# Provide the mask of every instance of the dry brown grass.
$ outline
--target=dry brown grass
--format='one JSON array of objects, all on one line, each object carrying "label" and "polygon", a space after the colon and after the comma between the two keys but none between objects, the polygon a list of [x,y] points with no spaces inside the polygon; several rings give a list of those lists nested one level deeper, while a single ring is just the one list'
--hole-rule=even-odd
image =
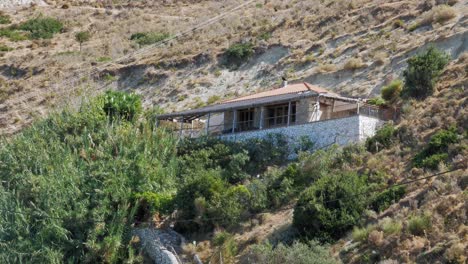
[{"label": "dry brown grass", "polygon": [[318,70],[316,71],[320,73],[331,72],[336,71],[337,69],[336,65],[332,64],[322,64],[318,66],[317,66],[316,70]]},{"label": "dry brown grass", "polygon": [[343,69],[348,70],[356,70],[364,67],[367,66],[362,60],[361,58],[351,58],[343,65]]}]

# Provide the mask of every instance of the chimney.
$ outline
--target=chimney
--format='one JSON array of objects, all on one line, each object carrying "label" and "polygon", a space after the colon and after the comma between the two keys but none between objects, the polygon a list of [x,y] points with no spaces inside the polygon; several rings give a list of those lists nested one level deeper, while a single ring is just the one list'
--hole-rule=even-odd
[{"label": "chimney", "polygon": [[282,77],[283,83],[283,88],[287,87],[288,83],[287,79],[284,77]]}]

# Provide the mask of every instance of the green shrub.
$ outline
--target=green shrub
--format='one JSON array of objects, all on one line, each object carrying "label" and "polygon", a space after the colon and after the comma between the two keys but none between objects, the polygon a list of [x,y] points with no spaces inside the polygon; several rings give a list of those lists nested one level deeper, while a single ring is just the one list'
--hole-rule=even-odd
[{"label": "green shrub", "polygon": [[6,14],[1,14],[0,12],[0,24],[10,24],[11,22],[10,16]]},{"label": "green shrub", "polygon": [[406,189],[402,186],[397,186],[388,189],[378,194],[372,199],[371,206],[372,209],[377,212],[381,212],[388,208],[389,206],[398,201],[405,195],[406,191]]},{"label": "green shrub", "polygon": [[217,217],[221,219],[213,221],[216,223],[227,227],[233,226],[237,224],[242,220],[242,216],[248,212],[251,201],[251,194],[247,188],[243,185],[239,185],[237,186],[233,186],[229,188],[221,195],[220,202],[214,206],[214,212],[213,217]]},{"label": "green shrub", "polygon": [[425,213],[426,214],[413,216],[409,219],[408,226],[408,230],[411,234],[419,236],[422,236],[432,228],[431,216],[429,214]]},{"label": "green shrub", "polygon": [[6,28],[4,29],[0,29],[0,37],[6,37],[15,42],[26,40],[29,38],[24,34],[18,31],[12,29]]},{"label": "green shrub", "polygon": [[393,21],[393,26],[395,29],[398,28],[405,28],[405,24],[403,20],[399,19]]},{"label": "green shrub", "polygon": [[[234,263],[235,258],[237,254],[238,250],[236,241],[234,240],[234,236],[228,233],[223,231],[215,234],[213,238],[212,242],[216,249],[210,262],[219,263]],[[220,256],[223,258],[220,260]]]},{"label": "green shrub", "polygon": [[266,41],[270,39],[272,35],[270,32],[264,32],[258,35],[258,39]]},{"label": "green shrub", "polygon": [[378,106],[382,106],[386,104],[385,100],[380,97],[376,97],[369,99],[367,102],[368,104]]},{"label": "green shrub", "polygon": [[450,145],[453,144],[458,143],[460,139],[459,138],[456,132],[456,127],[452,127],[447,130],[441,130],[435,133],[431,138],[427,146],[413,158],[413,165],[417,167],[423,167],[432,169],[436,169],[440,163],[445,161],[449,158],[447,152]]},{"label": "green shrub", "polygon": [[393,143],[395,139],[395,127],[391,124],[385,124],[383,127],[378,130],[374,136],[367,139],[366,142],[366,147],[368,151],[373,152],[377,152],[382,149],[390,147]]},{"label": "green shrub", "polygon": [[112,60],[112,58],[104,56],[105,57],[99,57],[97,60],[97,62],[107,62]]},{"label": "green shrub", "polygon": [[276,264],[282,264],[286,263],[291,264],[335,264],[340,263],[332,257],[328,248],[314,241],[309,241],[307,244],[296,242],[290,246],[286,246],[281,243],[275,247],[270,244],[260,244],[252,246],[249,251],[248,256],[250,263],[257,264],[263,263]]},{"label": "green shrub", "polygon": [[385,235],[389,235],[400,234],[402,229],[402,223],[399,221],[395,221],[390,218],[384,218],[384,219],[381,224],[382,231],[383,231]]},{"label": "green shrub", "polygon": [[0,52],[6,52],[11,51],[14,49],[12,48],[11,48],[5,45],[0,44]]},{"label": "green shrub", "polygon": [[244,62],[251,57],[254,53],[254,46],[252,43],[248,42],[246,43],[237,43],[232,45],[227,49],[226,53],[228,61],[228,62],[236,64],[240,64]]},{"label": "green shrub", "polygon": [[31,19],[25,22],[19,26],[19,29],[30,32],[30,37],[34,39],[48,39],[52,38],[54,34],[61,32],[63,28],[63,24],[59,21],[53,18],[45,17],[39,17],[37,18]]},{"label": "green shrub", "polygon": [[328,175],[324,176],[301,194],[294,210],[293,225],[301,232],[311,237],[324,241],[331,241],[339,238],[352,227],[356,224],[365,208],[368,202],[362,194],[367,190],[366,177],[355,174],[357,173],[347,172],[336,175]]},{"label": "green shrub", "polygon": [[400,80],[394,80],[388,85],[381,89],[381,96],[385,101],[390,102],[395,102],[399,97],[403,87],[403,82]]},{"label": "green shrub", "polygon": [[369,229],[365,227],[363,228],[354,227],[352,233],[352,237],[354,241],[361,242],[366,242],[368,238],[370,231]]},{"label": "green shrub", "polygon": [[250,208],[251,212],[256,213],[260,212],[268,207],[269,203],[268,194],[268,186],[262,180],[254,179],[246,186],[250,194],[249,194],[251,198],[250,203]]},{"label": "green shrub", "polygon": [[121,119],[131,121],[138,117],[142,110],[141,100],[139,95],[116,91],[107,91],[103,97],[104,104],[103,107],[104,111],[111,120],[117,119]]},{"label": "green shrub", "polygon": [[130,40],[132,40],[139,44],[141,46],[154,44],[162,41],[171,37],[172,36],[168,33],[154,32],[148,32],[144,33],[142,32],[138,32],[140,33],[135,33],[131,35]]},{"label": "green shrub", "polygon": [[135,198],[138,202],[141,209],[146,212],[153,214],[158,212],[164,214],[171,213],[173,199],[172,195],[164,193],[144,192],[142,193],[136,193]]},{"label": "green shrub", "polygon": [[419,99],[423,99],[433,94],[435,84],[442,71],[449,61],[450,59],[449,55],[442,52],[431,46],[426,52],[412,57],[408,61],[408,68],[403,73],[405,80],[405,85],[402,91],[402,95]]}]

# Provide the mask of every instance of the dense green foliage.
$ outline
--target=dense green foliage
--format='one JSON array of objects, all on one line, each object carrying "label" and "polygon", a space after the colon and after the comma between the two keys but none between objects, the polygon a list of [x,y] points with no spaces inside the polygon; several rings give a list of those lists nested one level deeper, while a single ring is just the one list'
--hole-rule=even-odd
[{"label": "dense green foliage", "polygon": [[0,37],[4,37],[8,38],[12,41],[16,42],[29,39],[28,38],[28,36],[24,33],[11,28],[2,28],[4,29],[0,29]]},{"label": "dense green foliage", "polygon": [[103,109],[107,115],[111,120],[118,119],[132,120],[136,117],[141,113],[142,109],[141,101],[139,96],[135,94],[130,94],[122,92],[114,91],[107,91],[103,97],[104,103]]},{"label": "dense green foliage", "polygon": [[433,94],[435,84],[442,71],[449,61],[450,56],[438,50],[434,47],[430,47],[426,52],[412,57],[408,61],[408,68],[403,73],[405,80],[405,85],[402,94],[405,96],[419,99],[423,99]]},{"label": "dense green foliage", "polygon": [[0,262],[5,263],[46,263],[81,262],[95,263],[100,262],[119,262],[128,258],[132,253],[128,245],[131,237],[129,231],[139,205],[134,204],[135,196],[149,192],[170,195],[176,191],[176,178],[175,139],[161,131],[152,131],[150,123],[143,119],[136,127],[123,120],[110,123],[104,110],[104,101],[102,97],[89,104],[82,106],[79,112],[65,111],[44,120],[25,130],[10,140],[1,140],[0,145],[0,176],[2,184],[0,188],[0,221],[2,225],[0,232]]},{"label": "dense green foliage", "polygon": [[366,142],[366,147],[368,151],[373,152],[378,152],[378,151],[391,146],[395,139],[395,135],[396,131],[394,126],[391,124],[385,124],[383,127],[378,130],[374,136],[367,139]]},{"label": "dense green foliage", "polygon": [[312,238],[322,241],[328,241],[340,238],[343,234],[355,225],[360,218],[362,213],[366,207],[367,203],[366,199],[362,196],[367,189],[367,177],[358,175],[355,173],[348,172],[344,173],[324,175],[313,185],[305,190],[300,196],[294,211],[293,225],[297,228]]},{"label": "dense green foliage", "polygon": [[48,39],[52,38],[54,34],[61,32],[63,28],[63,23],[53,18],[45,17],[39,17],[37,18],[31,19],[27,21],[20,25],[18,29],[30,32],[30,38],[35,39]]},{"label": "dense green foliage", "polygon": [[226,51],[226,55],[229,63],[236,64],[240,64],[244,62],[251,57],[254,53],[254,46],[251,42],[247,42],[245,43],[237,43],[230,46]]},{"label": "dense green foliage", "polygon": [[286,263],[291,264],[334,264],[339,263],[331,255],[328,248],[313,241],[311,241],[307,244],[297,242],[289,246],[282,244],[280,244],[274,247],[270,244],[266,244],[254,245],[249,252],[249,263],[256,263],[261,264],[265,263],[274,264],[282,264]]},{"label": "dense green foliage", "polygon": [[406,191],[404,187],[402,186],[398,186],[396,187],[390,188],[382,192],[377,194],[373,199],[371,203],[371,206],[374,211],[379,212],[380,212],[386,209],[392,204],[396,202],[401,199],[404,195]]},{"label": "dense green foliage", "polygon": [[154,44],[164,40],[172,36],[168,33],[152,32],[138,32],[140,33],[135,33],[131,35],[130,40],[132,40],[139,44],[141,46]]},{"label": "dense green foliage", "polygon": [[413,162],[414,166],[418,167],[422,167],[432,169],[437,169],[439,163],[447,161],[448,157],[448,150],[450,145],[459,142],[459,138],[456,132],[455,126],[447,130],[441,130],[435,133],[431,138],[429,142],[425,148],[414,157]]}]

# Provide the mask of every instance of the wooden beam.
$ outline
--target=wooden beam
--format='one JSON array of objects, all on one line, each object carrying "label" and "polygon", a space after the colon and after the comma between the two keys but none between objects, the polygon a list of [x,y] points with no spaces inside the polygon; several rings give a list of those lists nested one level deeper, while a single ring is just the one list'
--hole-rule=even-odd
[{"label": "wooden beam", "polygon": [[260,122],[259,129],[263,129],[264,123],[263,125],[264,119],[264,106],[261,106],[260,109]]},{"label": "wooden beam", "polygon": [[206,125],[206,135],[210,134],[209,133],[209,129],[210,121],[211,113],[208,113],[208,115]]},{"label": "wooden beam", "polygon": [[232,133],[235,133],[236,124],[237,120],[236,122],[237,116],[237,110],[233,110],[233,120],[232,129]]}]

